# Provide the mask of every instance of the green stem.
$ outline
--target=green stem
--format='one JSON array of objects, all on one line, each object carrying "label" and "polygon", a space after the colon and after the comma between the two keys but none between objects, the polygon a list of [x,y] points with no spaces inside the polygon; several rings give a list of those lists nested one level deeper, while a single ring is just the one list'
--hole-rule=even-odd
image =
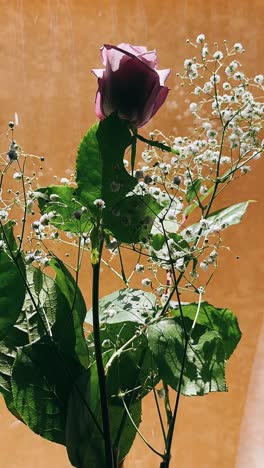
[{"label": "green stem", "polygon": [[105,466],[108,468],[114,468],[115,466],[113,455],[111,440],[110,425],[106,385],[106,380],[103,361],[100,337],[99,307],[99,285],[100,267],[100,263],[102,248],[102,243],[101,245],[98,262],[93,265],[93,285],[92,298],[93,320],[93,331],[94,337],[95,355],[97,368],[100,396],[102,419],[105,453]]},{"label": "green stem", "polygon": [[160,468],[169,468],[169,466],[171,458],[171,449],[176,420],[177,418],[178,409],[180,400],[181,392],[180,392],[182,384],[184,372],[186,358],[188,345],[189,343],[189,338],[186,338],[182,362],[181,365],[181,369],[178,386],[177,391],[177,395],[174,410],[167,437],[166,452],[164,459],[164,461],[160,464]]},{"label": "green stem", "polygon": [[136,138],[143,142],[148,144],[150,146],[156,147],[164,151],[175,154],[179,154],[180,153],[176,150],[175,150],[169,146],[155,140],[151,140],[147,139],[141,135],[137,134],[136,133]]}]

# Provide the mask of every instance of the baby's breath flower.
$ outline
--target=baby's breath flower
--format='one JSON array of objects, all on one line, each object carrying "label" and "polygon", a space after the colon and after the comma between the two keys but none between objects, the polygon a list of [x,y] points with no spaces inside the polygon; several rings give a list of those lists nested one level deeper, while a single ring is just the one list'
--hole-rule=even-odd
[{"label": "baby's breath flower", "polygon": [[189,108],[191,112],[196,112],[198,106],[197,103],[192,102],[189,107]]},{"label": "baby's breath flower", "polygon": [[205,93],[209,93],[211,92],[213,88],[213,84],[210,82],[206,82],[204,85],[203,90]]},{"label": "baby's breath flower", "polygon": [[205,59],[206,59],[206,58],[209,54],[209,52],[207,44],[205,44],[202,49],[201,54],[202,52],[202,58]]},{"label": "baby's breath flower", "polygon": [[223,55],[222,51],[217,51],[213,54],[213,58],[216,60],[221,60],[223,59]]},{"label": "baby's breath flower", "polygon": [[144,271],[144,265],[137,263],[135,266],[135,271],[139,273],[143,273]]},{"label": "baby's breath flower", "polygon": [[210,82],[214,84],[215,84],[219,83],[221,79],[220,75],[213,73],[213,74],[210,78]]},{"label": "baby's breath flower", "polygon": [[93,203],[96,207],[96,208],[100,209],[104,209],[105,208],[105,204],[104,200],[100,199],[96,199]]},{"label": "baby's breath flower", "polygon": [[151,284],[151,280],[148,278],[143,278],[141,282],[142,286],[143,286],[147,287],[145,286],[150,286]]},{"label": "baby's breath flower", "polygon": [[166,218],[169,220],[175,220],[176,218],[177,211],[173,209],[169,209],[167,213]]},{"label": "baby's breath flower", "polygon": [[196,43],[199,43],[197,44],[204,42],[205,38],[205,35],[203,34],[199,34],[196,39]]},{"label": "baby's breath flower", "polygon": [[146,151],[143,151],[141,156],[143,160],[143,161],[147,163],[152,161],[152,155],[149,151],[145,150]]},{"label": "baby's breath flower", "polygon": [[200,193],[203,195],[207,193],[208,192],[208,188],[204,185],[201,185],[200,189]]},{"label": "baby's breath flower", "polygon": [[8,217],[8,213],[5,209],[1,209],[0,212],[0,220],[6,220]]},{"label": "baby's breath flower", "polygon": [[206,130],[207,130],[211,129],[212,125],[210,122],[204,122],[202,125],[202,127]]},{"label": "baby's breath flower", "polygon": [[262,84],[264,80],[264,75],[260,74],[255,76],[254,81],[256,84]]},{"label": "baby's breath flower", "polygon": [[60,182],[65,185],[67,185],[71,182],[70,181],[68,178],[64,177],[60,179]]},{"label": "baby's breath flower", "polygon": [[193,65],[193,59],[186,59],[184,62],[184,69],[187,70]]},{"label": "baby's breath flower", "polygon": [[234,49],[238,52],[240,53],[244,51],[244,49],[241,43],[235,43],[234,45]]},{"label": "baby's breath flower", "polygon": [[186,266],[184,262],[184,257],[183,257],[181,258],[180,258],[177,260],[175,265],[177,269],[181,272],[184,272],[186,270]]},{"label": "baby's breath flower", "polygon": [[230,164],[231,162],[231,158],[228,156],[222,156],[220,160],[220,164]]},{"label": "baby's breath flower", "polygon": [[243,80],[245,79],[245,75],[241,72],[236,72],[233,74],[233,78],[236,80]]},{"label": "baby's breath flower", "polygon": [[217,136],[217,132],[215,130],[211,129],[210,129],[206,132],[206,136],[211,139],[214,138],[218,137]]},{"label": "baby's breath flower", "polygon": [[228,77],[231,77],[236,70],[237,70],[238,66],[239,65],[237,61],[233,61],[226,67],[225,72]]},{"label": "baby's breath flower", "polygon": [[22,178],[22,174],[19,172],[15,172],[13,175],[13,179],[16,180],[21,180]]},{"label": "baby's breath flower", "polygon": [[232,87],[231,87],[230,83],[226,82],[224,82],[223,85],[223,89],[227,91],[230,90],[231,90]]},{"label": "baby's breath flower", "polygon": [[249,166],[245,166],[247,165],[243,166],[240,168],[240,170],[242,174],[247,174],[250,170],[251,172],[251,167]]},{"label": "baby's breath flower", "polygon": [[6,249],[6,245],[4,241],[2,240],[0,240],[0,251],[1,249],[4,250]]},{"label": "baby's breath flower", "polygon": [[201,270],[205,271],[208,270],[209,265],[208,264],[207,260],[203,260],[205,261],[200,262],[200,266]]},{"label": "baby's breath flower", "polygon": [[105,339],[104,341],[103,339],[102,346],[102,347],[107,349],[111,348],[111,340],[109,339]]},{"label": "baby's breath flower", "polygon": [[197,65],[195,64],[193,64],[188,71],[188,75],[190,79],[195,79],[197,78],[199,74],[198,75]]}]

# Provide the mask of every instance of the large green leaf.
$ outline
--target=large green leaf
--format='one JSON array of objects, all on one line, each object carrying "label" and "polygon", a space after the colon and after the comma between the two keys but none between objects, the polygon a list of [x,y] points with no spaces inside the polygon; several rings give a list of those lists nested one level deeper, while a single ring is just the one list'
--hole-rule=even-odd
[{"label": "large green leaf", "polygon": [[13,401],[13,397],[11,385],[11,381],[12,367],[14,363],[16,357],[17,351],[17,347],[27,344],[26,337],[24,333],[14,326],[14,327],[10,329],[8,334],[0,343],[0,392],[3,396],[5,400],[7,406],[12,413],[17,417],[18,415],[14,407]]},{"label": "large green leaf", "polygon": [[188,241],[194,241],[198,234],[206,237],[211,234],[218,232],[232,225],[238,224],[241,220],[246,211],[248,206],[251,201],[247,201],[230,206],[217,211],[211,214],[202,225],[199,223],[189,226],[181,232],[181,236],[188,238]]},{"label": "large green leaf", "polygon": [[[216,331],[204,331],[200,334],[197,334],[188,344],[182,384],[180,391],[186,395],[203,395],[215,391],[226,391],[225,376],[225,354],[223,344],[221,338]],[[150,348],[158,365],[160,378],[177,391],[178,389],[184,353],[185,340],[182,327],[174,318],[166,318],[155,324],[148,326],[147,334]]]},{"label": "large green leaf", "polygon": [[[109,324],[120,323],[129,321],[144,325],[159,314],[159,312],[156,298],[154,294],[138,289],[127,288],[118,290],[102,298],[99,303],[99,319],[102,324],[106,323]],[[87,313],[85,321],[91,325],[93,324],[92,317],[92,308]]]},{"label": "large green leaf", "polygon": [[[230,357],[237,345],[241,337],[241,331],[240,331],[237,319],[233,313],[228,308],[216,308],[212,305],[206,302],[201,303],[199,312],[194,329],[192,332],[192,337],[195,338],[196,334],[201,335],[202,332],[211,331],[215,331],[221,336],[226,359]],[[187,305],[182,305],[182,312],[184,316],[185,324],[187,331],[190,331],[197,311],[197,303],[192,303]],[[181,323],[180,309],[176,309],[172,312],[175,317],[178,317],[178,323]]]},{"label": "large green leaf", "polygon": [[40,188],[37,190],[45,195],[38,198],[38,202],[41,214],[49,214],[53,213],[53,216],[49,216],[49,223],[58,228],[64,231],[69,231],[73,233],[80,233],[89,231],[91,227],[90,215],[87,210],[82,211],[82,205],[77,199],[76,189],[70,186],[57,186],[52,185]]},{"label": "large green leaf", "polygon": [[[98,468],[107,468],[105,461],[104,450],[104,443],[102,434],[98,428],[102,428],[102,423],[99,388],[95,362],[89,370],[84,373],[78,380],[69,399],[66,432],[66,440],[68,455],[71,462],[76,468],[85,468],[89,467]],[[114,447],[119,454],[119,460],[122,460],[130,450],[136,434],[136,430],[129,418],[124,407],[114,405],[109,399],[109,409],[111,440]],[[129,411],[136,426],[138,427],[141,421],[141,401],[129,404]],[[85,399],[80,399],[79,393],[83,394]]]},{"label": "large green leaf", "polygon": [[136,243],[140,241],[145,241],[147,240],[153,225],[154,221],[161,210],[160,206],[152,196],[148,195],[140,196],[142,195],[129,195],[116,204],[111,212],[106,211],[104,215],[104,221],[115,237],[118,240],[129,243]]},{"label": "large green leaf", "polygon": [[15,408],[21,416],[25,423],[36,433],[47,439],[61,444],[65,444],[65,429],[67,409],[67,402],[74,382],[80,373],[81,369],[79,364],[75,361],[64,355],[50,339],[44,338],[32,345],[24,346],[18,350],[12,370],[12,390]]},{"label": "large green leaf", "polygon": [[61,260],[54,256],[50,261],[50,265],[56,272],[55,284],[57,297],[57,305],[56,309],[57,317],[52,329],[53,335],[57,342],[63,347],[64,351],[74,355],[75,352],[83,366],[87,368],[89,361],[88,352],[84,335],[83,325],[86,313],[86,305],[78,285],[70,273]]},{"label": "large green leaf", "polygon": [[[109,397],[114,404],[122,405],[122,398],[129,400],[132,396],[134,401],[143,398],[146,394],[150,392],[158,381],[158,376],[157,367],[149,348],[147,339],[144,332],[145,328],[133,322],[122,322],[118,323],[107,323],[100,329],[100,337],[103,350],[107,350],[107,355],[109,359],[105,366],[105,372],[107,376],[107,389]],[[93,333],[88,338],[88,345],[92,356],[94,348],[93,339]]]},{"label": "large green leaf", "polygon": [[18,318],[14,326],[9,330],[7,335],[0,342],[0,391],[3,395],[7,405],[12,412],[15,412],[12,403],[13,398],[11,388],[11,376],[12,368],[17,352],[18,348],[37,341],[49,331],[55,321],[55,311],[56,297],[54,285],[54,280],[46,275],[38,268],[31,266],[27,266],[27,284],[31,294],[27,291],[22,309]]},{"label": "large green leaf", "polygon": [[[107,349],[111,360],[107,365],[108,391],[109,398],[115,403],[120,404],[120,395],[127,398],[133,394],[134,398],[143,398],[153,387],[157,381],[157,368],[152,358],[148,345],[144,331],[145,326],[159,316],[160,310],[157,304],[156,297],[151,293],[138,289],[127,288],[119,290],[101,299],[99,305],[99,319],[101,324],[100,339],[104,350]],[[90,361],[94,362],[94,351],[93,334],[91,333],[88,338],[88,346],[90,354]],[[86,317],[86,323],[93,325],[92,314],[92,310],[89,310]],[[122,346],[123,352],[119,351]]]},{"label": "large green leaf", "polygon": [[78,150],[77,163],[77,178],[78,190],[77,188],[78,199],[93,212],[97,212],[93,202],[97,199],[103,199],[106,204],[106,210],[111,210],[113,206],[121,200],[131,190],[135,187],[137,180],[133,177],[129,175],[124,166],[123,160],[125,151],[132,141],[127,122],[118,118],[114,113],[107,118],[91,127],[81,142]]},{"label": "large green leaf", "polygon": [[4,338],[17,319],[21,310],[24,301],[26,289],[25,284],[25,279],[26,275],[24,262],[20,252],[19,253],[13,233],[12,221],[5,224],[0,223],[0,239],[3,243],[0,249],[0,339]]}]

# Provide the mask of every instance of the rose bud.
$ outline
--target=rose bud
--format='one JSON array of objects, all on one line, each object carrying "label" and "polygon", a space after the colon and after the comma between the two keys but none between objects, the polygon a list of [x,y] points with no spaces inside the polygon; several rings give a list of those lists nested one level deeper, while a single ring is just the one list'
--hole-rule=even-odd
[{"label": "rose bud", "polygon": [[103,119],[115,111],[121,119],[127,120],[135,127],[142,127],[153,117],[164,102],[168,94],[169,89],[164,84],[170,72],[171,69],[157,70],[157,57],[155,51],[148,51],[146,47],[140,46],[134,46],[123,43],[117,46],[109,45],[105,45],[101,48],[101,52],[104,69],[93,69],[92,71],[98,78],[98,88],[95,103],[95,112],[99,119]]}]

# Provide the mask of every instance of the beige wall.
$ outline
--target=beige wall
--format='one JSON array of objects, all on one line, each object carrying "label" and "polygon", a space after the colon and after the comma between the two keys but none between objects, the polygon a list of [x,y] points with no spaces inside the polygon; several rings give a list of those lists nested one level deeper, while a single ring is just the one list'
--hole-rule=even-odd
[{"label": "beige wall", "polygon": [[[93,102],[97,82],[90,73],[91,68],[100,67],[99,48],[103,43],[129,42],[158,49],[161,68],[172,67],[174,72],[181,69],[183,59],[190,55],[185,40],[203,32],[210,42],[227,40],[231,43],[242,42],[248,52],[242,58],[249,74],[263,73],[263,27],[264,5],[262,0],[196,0],[103,0],[99,1],[63,0],[0,0],[0,147],[3,152],[6,144],[4,133],[7,123],[17,111],[20,123],[17,133],[17,139],[27,152],[46,155],[45,170],[47,174],[46,181],[52,182],[53,173],[63,178],[73,171],[75,154],[80,138],[95,119]],[[264,378],[254,360],[259,340],[259,351],[262,355],[260,334],[263,310],[263,175],[264,165],[261,159],[255,163],[253,172],[238,182],[225,195],[225,204],[251,199],[259,200],[249,210],[241,227],[232,228],[225,238],[225,243],[231,246],[231,252],[224,252],[220,260],[220,268],[208,293],[207,299],[217,306],[229,306],[239,317],[243,338],[227,369],[229,392],[225,394],[215,394],[199,398],[182,398],[175,439],[172,468],[235,468],[237,459],[237,468],[263,467],[264,453],[259,434],[264,433],[258,416],[264,411],[261,390]],[[12,417],[1,403],[0,446],[0,465],[4,468],[66,468],[70,466],[64,449],[39,438]],[[169,103],[178,100],[174,76],[170,80],[171,93],[168,103],[148,125],[145,132],[157,127],[168,133],[180,133],[184,131],[183,124],[177,117],[177,112]],[[127,460],[126,468],[158,467],[158,459],[146,450],[139,439]],[[159,431],[152,412],[152,401],[147,399],[144,410],[145,421],[140,428],[148,439],[159,443]],[[250,453],[258,453],[257,462],[250,458]],[[254,381],[258,382],[258,395],[254,390]],[[109,283],[103,292],[109,291]]]}]

